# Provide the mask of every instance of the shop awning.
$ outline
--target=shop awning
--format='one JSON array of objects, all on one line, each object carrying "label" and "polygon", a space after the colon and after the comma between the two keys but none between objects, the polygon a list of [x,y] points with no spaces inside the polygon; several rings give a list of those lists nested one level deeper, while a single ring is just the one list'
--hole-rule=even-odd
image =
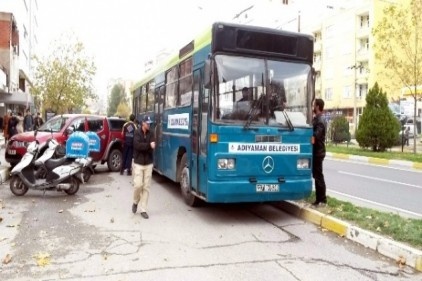
[{"label": "shop awning", "polygon": [[30,94],[23,92],[16,92],[14,93],[0,93],[0,103],[18,105],[30,106],[34,104],[33,98]]}]

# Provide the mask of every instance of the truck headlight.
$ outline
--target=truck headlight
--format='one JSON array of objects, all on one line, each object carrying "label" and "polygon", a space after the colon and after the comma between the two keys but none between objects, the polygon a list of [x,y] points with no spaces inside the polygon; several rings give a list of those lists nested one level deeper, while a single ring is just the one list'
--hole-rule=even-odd
[{"label": "truck headlight", "polygon": [[306,158],[299,158],[301,159],[297,159],[297,169],[309,169],[310,167],[310,159]]},{"label": "truck headlight", "polygon": [[217,162],[218,169],[223,170],[230,170],[235,169],[235,159],[218,159],[218,164]]}]

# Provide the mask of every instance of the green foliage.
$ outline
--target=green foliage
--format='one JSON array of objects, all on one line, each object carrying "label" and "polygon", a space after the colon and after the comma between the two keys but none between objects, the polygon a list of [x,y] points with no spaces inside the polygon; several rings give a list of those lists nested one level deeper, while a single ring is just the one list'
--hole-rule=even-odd
[{"label": "green foliage", "polygon": [[366,148],[372,148],[373,151],[382,151],[395,145],[400,128],[400,125],[397,119],[388,107],[388,101],[385,93],[383,93],[381,88],[379,88],[377,83],[375,83],[374,87],[369,90],[366,99],[366,105],[363,111],[356,134],[356,139],[360,146]]},{"label": "green foliage", "polygon": [[116,115],[123,118],[128,119],[131,112],[131,110],[126,102],[121,102],[118,106],[117,108]]},{"label": "green foliage", "polygon": [[84,45],[80,42],[71,38],[56,41],[56,47],[52,46],[52,52],[47,58],[42,58],[35,56],[34,59],[37,65],[35,71],[33,84],[31,90],[37,103],[36,107],[47,109],[58,114],[63,113],[80,111],[88,101],[97,99],[97,96],[93,93],[92,86],[92,79],[96,72],[96,68],[92,60],[84,55]]},{"label": "green foliage", "polygon": [[338,116],[333,119],[333,120],[331,124],[331,141],[335,143],[348,142],[350,142],[351,138],[351,135],[349,131],[349,123],[345,117],[343,116]]},{"label": "green foliage", "polygon": [[123,102],[123,103],[127,104],[124,86],[119,83],[114,85],[111,91],[111,93],[108,100],[108,107],[107,114],[108,116],[112,116],[116,115],[118,106]]},{"label": "green foliage", "polygon": [[[373,31],[375,57],[383,66],[381,73],[391,81],[400,89],[407,88],[413,97],[415,105],[414,110],[414,120],[417,112],[416,107],[417,101],[422,95],[417,88],[422,82],[422,19],[421,15],[422,7],[422,0],[412,0],[411,2],[403,1],[393,5],[389,5],[383,11],[384,15],[375,27]],[[414,153],[416,153],[416,145],[414,145]]]}]

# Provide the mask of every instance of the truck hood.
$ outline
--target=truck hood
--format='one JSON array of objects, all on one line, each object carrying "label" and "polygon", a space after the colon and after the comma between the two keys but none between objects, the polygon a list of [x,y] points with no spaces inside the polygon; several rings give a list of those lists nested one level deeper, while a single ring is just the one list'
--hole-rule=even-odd
[{"label": "truck hood", "polygon": [[[46,142],[49,138],[53,137],[55,139],[59,141],[59,137],[63,134],[59,132],[52,132],[54,133],[48,132],[38,132],[36,138],[39,142],[40,143]],[[33,130],[32,132],[26,132],[15,135],[11,138],[12,141],[31,142],[35,140],[34,134]]]}]

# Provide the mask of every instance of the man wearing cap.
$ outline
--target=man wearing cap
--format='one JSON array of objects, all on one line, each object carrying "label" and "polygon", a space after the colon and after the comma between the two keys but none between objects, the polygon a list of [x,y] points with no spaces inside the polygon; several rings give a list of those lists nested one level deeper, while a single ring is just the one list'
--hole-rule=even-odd
[{"label": "man wearing cap", "polygon": [[132,175],[132,169],[133,149],[133,145],[134,133],[136,129],[136,126],[134,122],[135,118],[135,114],[131,114],[129,118],[129,121],[124,124],[122,131],[122,136],[124,140],[123,155],[123,161],[122,166],[120,171],[120,175],[123,175],[125,169],[126,171],[127,169],[127,175]]},{"label": "man wearing cap", "polygon": [[147,206],[151,181],[153,166],[153,151],[155,148],[155,137],[153,133],[150,129],[150,124],[153,122],[149,116],[145,116],[142,120],[140,128],[135,130],[133,144],[133,178],[134,192],[133,197],[132,212],[136,213],[139,202],[140,202],[141,217],[148,219],[149,217],[147,213]]}]

